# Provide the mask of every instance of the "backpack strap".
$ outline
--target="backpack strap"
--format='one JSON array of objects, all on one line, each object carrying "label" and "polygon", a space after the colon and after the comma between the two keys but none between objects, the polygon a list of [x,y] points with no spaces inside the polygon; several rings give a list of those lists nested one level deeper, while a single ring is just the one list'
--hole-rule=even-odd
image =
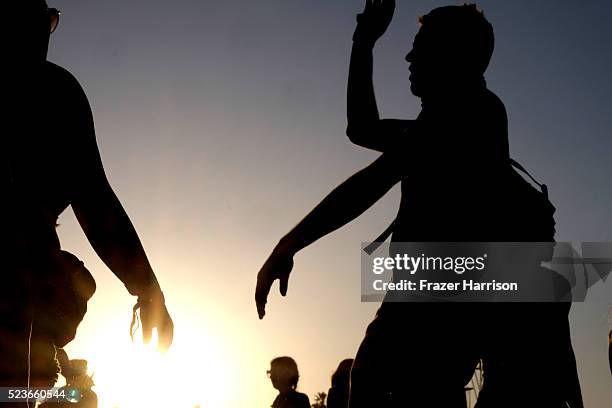
[{"label": "backpack strap", "polygon": [[[375,251],[391,236],[394,231],[395,227],[397,223],[397,217],[377,238],[363,249],[366,254],[371,255]],[[537,181],[522,165],[515,160],[509,157],[509,161],[512,167],[518,170],[527,176],[539,187],[542,193],[548,201],[549,198],[548,193],[548,189],[546,185]]]},{"label": "backpack strap", "polygon": [[511,158],[509,160],[512,167],[513,167],[529,177],[540,189],[546,198],[547,200],[548,198],[548,189],[546,185],[538,182],[522,165],[515,160]]},{"label": "backpack strap", "polygon": [[363,249],[366,254],[371,255],[377,249],[391,236],[394,231],[397,222],[397,218],[392,221],[392,222],[377,238]]}]

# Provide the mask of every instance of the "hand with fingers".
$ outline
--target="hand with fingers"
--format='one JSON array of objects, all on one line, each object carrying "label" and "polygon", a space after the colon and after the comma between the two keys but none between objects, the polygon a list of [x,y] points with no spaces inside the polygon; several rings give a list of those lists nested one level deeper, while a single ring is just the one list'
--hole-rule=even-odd
[{"label": "hand with fingers", "polygon": [[395,7],[395,0],[366,0],[365,8],[363,12],[357,16],[357,26],[353,38],[354,41],[362,41],[373,46],[378,39],[385,33],[393,18]]},{"label": "hand with fingers", "polygon": [[144,343],[148,344],[151,340],[153,328],[157,328],[158,340],[158,351],[166,352],[172,344],[173,339],[174,325],[172,320],[165,305],[163,295],[159,296],[155,296],[145,300],[139,299],[137,306],[140,306],[140,317],[142,326],[143,338]]},{"label": "hand with fingers", "polygon": [[293,257],[294,253],[280,245],[275,248],[258,273],[255,297],[256,304],[259,317],[262,320],[265,315],[265,306],[267,302],[267,298],[273,283],[277,278],[280,282],[280,292],[282,296],[286,296],[288,285],[289,276],[293,267]]}]

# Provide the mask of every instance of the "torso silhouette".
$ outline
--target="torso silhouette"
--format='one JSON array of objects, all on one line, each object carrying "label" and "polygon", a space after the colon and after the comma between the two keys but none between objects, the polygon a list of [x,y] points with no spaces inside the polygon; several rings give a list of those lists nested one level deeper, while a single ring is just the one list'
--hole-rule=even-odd
[{"label": "torso silhouette", "polygon": [[509,160],[506,111],[502,103],[494,94],[483,87],[465,92],[434,103],[424,103],[418,120],[422,134],[406,136],[406,148],[396,153],[399,170],[406,176],[402,183],[402,196],[397,221],[392,240],[399,242],[492,241],[490,218],[499,211],[491,206],[491,195],[499,182],[500,175],[509,168]]},{"label": "torso silhouette", "polygon": [[291,390],[289,391],[281,392],[275,399],[272,405],[272,408],[309,408],[310,406],[309,400],[306,394],[301,393],[295,390]]},{"label": "torso silhouette", "polygon": [[96,165],[95,160],[97,153],[93,130],[90,125],[91,113],[87,99],[76,79],[64,69],[51,63],[47,62],[40,72],[34,73],[31,82],[24,87],[19,87],[12,115],[12,134],[7,138],[15,182],[33,203],[39,207],[55,220],[70,204],[87,175],[91,173],[90,167]]},{"label": "torso silhouette", "polygon": [[[412,382],[429,398],[433,389],[443,384],[456,391],[454,399],[449,391],[449,404],[461,404],[463,397],[462,387],[470,380],[477,360],[485,359],[485,389],[478,407],[500,406],[515,406],[517,400],[512,398],[512,384],[520,378],[524,365],[536,360],[542,377],[538,380],[540,388],[533,387],[528,395],[535,404],[561,406],[565,400],[579,401],[580,397],[567,320],[569,304],[447,303],[398,303],[384,302],[369,330],[363,346],[389,350],[394,359],[392,363],[380,363],[382,389],[393,389],[397,400],[404,399],[405,384]],[[506,112],[504,105],[492,92],[482,88],[434,103],[425,103],[418,118],[420,133],[417,140],[406,140],[405,148],[392,153],[395,159],[392,171],[399,171],[403,174],[401,202],[391,242],[468,242],[511,241],[504,219],[514,207],[504,177],[510,171]],[[520,241],[536,241],[530,229],[520,232]],[[436,377],[436,385],[423,380]],[[410,366],[425,368],[411,372]],[[476,324],[478,329],[471,329],[469,324]],[[564,392],[552,393],[560,387]]]},{"label": "torso silhouette", "polygon": [[35,256],[59,252],[60,246],[56,231],[57,218],[77,197],[99,161],[88,101],[76,79],[64,69],[47,62],[36,70],[22,71],[5,87],[5,97],[11,101],[5,112],[5,133],[3,137],[3,169],[2,180],[3,190],[9,192],[2,203],[3,214],[8,218],[5,250],[7,267],[4,271],[4,284],[0,296],[2,343],[0,347],[4,361],[0,362],[0,381],[15,385],[25,381],[27,349],[31,349],[31,384],[41,386],[53,385],[57,374],[53,345],[47,334],[37,324],[33,324],[31,345],[27,342],[32,302],[39,299],[31,299],[33,291],[28,288],[28,269],[32,274],[32,286],[38,278],[42,281],[51,268],[34,267]]}]

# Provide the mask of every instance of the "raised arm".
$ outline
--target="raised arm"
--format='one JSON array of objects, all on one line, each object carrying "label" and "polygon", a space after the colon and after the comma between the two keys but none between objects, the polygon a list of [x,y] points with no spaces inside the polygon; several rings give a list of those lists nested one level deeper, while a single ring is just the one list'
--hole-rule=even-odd
[{"label": "raised arm", "polygon": [[289,275],[293,266],[293,257],[297,252],[324,236],[352,221],[364,212],[389,191],[401,178],[400,173],[394,169],[395,159],[391,158],[389,154],[385,154],[370,165],[352,176],[336,188],[281,240],[261,269],[258,275],[256,292],[255,296],[257,308],[260,319],[265,315],[265,306],[271,286],[276,279],[280,279],[280,292],[284,297],[287,291]]},{"label": "raised arm", "polygon": [[358,24],[354,35],[350,62],[347,95],[347,114],[348,124],[346,133],[350,140],[357,145],[380,152],[389,151],[396,148],[404,135],[411,132],[411,128],[415,126],[415,121],[390,119],[381,119],[378,111],[373,82],[373,49],[376,42],[385,32],[392,19],[395,6],[395,0],[385,0],[379,1],[367,0],[364,12],[358,15]]},{"label": "raised arm", "polygon": [[138,236],[128,216],[109,183],[105,174],[96,142],[92,115],[86,96],[74,79],[68,83],[71,100],[70,136],[73,148],[74,165],[73,186],[74,195],[71,203],[75,214],[89,241],[100,258],[125,285],[130,294],[137,296],[140,308],[144,341],[148,342],[151,336],[152,328],[157,327],[160,348],[165,349],[171,345],[173,333],[173,324],[165,306],[164,296]]}]

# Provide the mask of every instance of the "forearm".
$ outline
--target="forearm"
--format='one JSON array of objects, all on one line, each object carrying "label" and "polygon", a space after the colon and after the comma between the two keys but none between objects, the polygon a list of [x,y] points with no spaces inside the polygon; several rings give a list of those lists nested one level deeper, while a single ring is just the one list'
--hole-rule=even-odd
[{"label": "forearm", "polygon": [[376,162],[352,176],[336,188],[293,229],[280,241],[279,245],[290,252],[295,253],[316,241],[320,238],[344,226],[362,214],[390,190],[393,185],[399,180],[385,171],[384,158],[379,158]]},{"label": "forearm", "polygon": [[373,84],[373,44],[367,41],[356,39],[353,44],[350,61],[347,94],[347,117],[348,121],[347,130],[347,135],[354,143],[358,144],[364,140],[373,129],[375,124],[380,120]]},{"label": "forearm", "polygon": [[159,295],[162,291],[135,229],[124,210],[121,208],[116,210],[117,226],[104,232],[102,242],[99,246],[102,260],[121,281],[132,295],[148,298]]},{"label": "forearm", "polygon": [[377,105],[372,78],[373,68],[373,57],[372,52],[373,46],[365,40],[356,40],[353,44],[349,74],[349,79],[347,95],[347,116],[348,120],[347,135],[353,144],[372,150],[384,153],[407,148],[408,138],[416,133],[417,122],[413,120],[381,119]]},{"label": "forearm", "polygon": [[143,297],[148,297],[161,294],[160,287],[135,229],[120,202],[113,193],[104,193],[105,197],[89,208],[95,209],[90,214],[90,209],[75,209],[78,218],[91,244],[100,258],[119,279],[123,282],[130,294]]}]

